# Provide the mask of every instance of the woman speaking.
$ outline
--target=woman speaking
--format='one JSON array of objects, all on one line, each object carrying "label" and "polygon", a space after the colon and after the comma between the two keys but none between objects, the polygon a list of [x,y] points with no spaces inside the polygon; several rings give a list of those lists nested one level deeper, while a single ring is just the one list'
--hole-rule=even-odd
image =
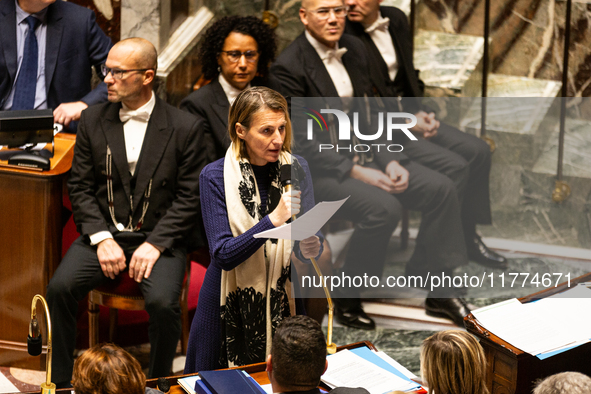
[{"label": "woman speaking", "polygon": [[[293,215],[311,209],[314,205],[312,184],[307,164],[304,159],[290,155],[291,129],[286,100],[278,93],[266,87],[254,87],[245,90],[238,95],[230,110],[228,128],[232,142],[224,157],[206,166],[200,176],[202,213],[210,250],[211,259],[199,297],[198,307],[191,328],[185,372],[190,373],[264,361],[269,351],[274,330],[284,317],[303,312],[302,304],[293,296],[290,278],[292,249],[290,240],[258,239],[252,235],[283,225]],[[320,237],[312,236],[296,244],[293,251],[297,258],[304,261],[321,253]],[[292,174],[303,174],[292,180],[294,184],[298,183],[301,191],[281,192],[281,167],[292,164]]]}]

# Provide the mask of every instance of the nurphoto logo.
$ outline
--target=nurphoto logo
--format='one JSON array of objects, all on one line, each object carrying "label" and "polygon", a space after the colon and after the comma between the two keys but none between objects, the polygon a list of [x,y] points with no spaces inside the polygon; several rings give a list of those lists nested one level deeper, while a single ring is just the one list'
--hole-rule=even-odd
[{"label": "nurphoto logo", "polygon": [[324,108],[319,112],[309,107],[305,107],[304,113],[312,118],[307,120],[307,139],[311,141],[314,137],[314,122],[319,126],[321,132],[328,131],[329,128],[324,116],[321,114],[331,114],[336,117],[338,124],[338,133],[337,135],[339,144],[319,144],[319,151],[327,150],[365,152],[375,149],[379,152],[381,148],[385,148],[390,152],[401,152],[404,148],[399,144],[388,144],[382,143],[341,145],[340,142],[350,142],[352,138],[351,130],[359,141],[374,141],[382,139],[385,128],[387,141],[392,141],[394,132],[402,131],[410,141],[416,141],[417,139],[409,129],[413,128],[417,123],[417,119],[413,114],[402,112],[381,112],[377,113],[378,126],[376,131],[369,134],[365,134],[360,131],[359,122],[359,112],[353,112],[353,127],[351,127],[351,121],[348,114],[341,110]]}]

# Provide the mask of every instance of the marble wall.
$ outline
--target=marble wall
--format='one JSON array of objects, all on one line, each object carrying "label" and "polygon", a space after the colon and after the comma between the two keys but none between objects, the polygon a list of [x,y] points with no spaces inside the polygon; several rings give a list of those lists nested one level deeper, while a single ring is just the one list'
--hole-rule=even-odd
[{"label": "marble wall", "polygon": [[[491,34],[490,51],[492,73],[560,81],[562,77],[566,6],[566,1],[548,0],[492,0],[490,12],[490,30]],[[484,0],[420,0],[417,5],[416,27],[437,31],[483,36]],[[591,25],[591,3],[583,2],[572,2],[571,35],[569,50],[569,63],[568,96],[589,96],[591,92]]]},{"label": "marble wall", "polygon": [[[163,46],[160,37],[161,18],[160,11],[160,4],[161,0],[123,0],[121,3],[121,38],[136,37],[142,37],[153,43],[160,50]],[[167,0],[163,0],[163,2],[170,2]]]}]

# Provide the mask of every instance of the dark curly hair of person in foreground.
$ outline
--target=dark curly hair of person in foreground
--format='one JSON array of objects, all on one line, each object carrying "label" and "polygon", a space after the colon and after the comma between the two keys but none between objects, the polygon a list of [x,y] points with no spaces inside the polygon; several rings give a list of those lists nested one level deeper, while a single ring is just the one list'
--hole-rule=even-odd
[{"label": "dark curly hair of person in foreground", "polygon": [[223,47],[225,40],[232,31],[253,37],[257,43],[258,47],[259,56],[257,68],[257,74],[265,78],[268,73],[268,68],[271,62],[275,59],[276,49],[275,35],[272,29],[260,19],[254,16],[227,16],[220,19],[207,29],[201,41],[198,55],[202,62],[202,71],[205,78],[209,80],[213,79],[219,74],[218,67],[218,57]]}]

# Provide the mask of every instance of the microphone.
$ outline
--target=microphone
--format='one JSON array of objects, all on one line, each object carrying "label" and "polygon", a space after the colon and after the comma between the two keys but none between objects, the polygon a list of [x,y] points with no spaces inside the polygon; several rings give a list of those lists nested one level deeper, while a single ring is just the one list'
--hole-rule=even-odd
[{"label": "microphone", "polygon": [[55,394],[56,390],[56,385],[51,382],[52,342],[52,333],[51,320],[48,305],[44,297],[38,294],[33,297],[31,308],[31,318],[29,326],[29,333],[27,338],[28,354],[35,356],[42,354],[42,339],[40,329],[36,315],[37,315],[36,307],[37,301],[41,301],[45,315],[45,319],[47,327],[47,346],[46,369],[46,382],[40,385],[41,390],[41,394]]},{"label": "microphone", "polygon": [[161,378],[158,378],[157,385],[158,389],[164,393],[168,393],[170,390],[170,385],[169,380],[163,377],[159,377]]},{"label": "microphone", "polygon": [[28,353],[32,356],[39,356],[42,352],[42,338],[38,322],[36,317],[30,320],[29,329],[29,334],[27,338],[27,347]]},{"label": "microphone", "polygon": [[281,166],[280,179],[281,184],[285,191],[288,192],[291,190],[292,186],[291,174],[292,166],[287,164]]}]

